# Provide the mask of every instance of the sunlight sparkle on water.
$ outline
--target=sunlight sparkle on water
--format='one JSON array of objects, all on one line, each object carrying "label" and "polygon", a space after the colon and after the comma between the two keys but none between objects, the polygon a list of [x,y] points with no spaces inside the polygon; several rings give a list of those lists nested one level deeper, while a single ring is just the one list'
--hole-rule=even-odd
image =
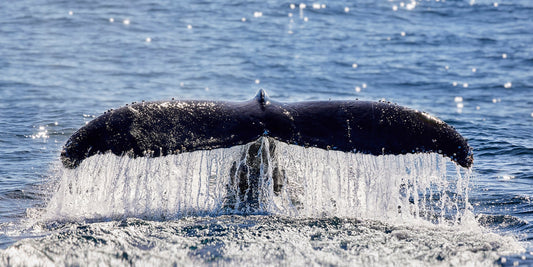
[{"label": "sunlight sparkle on water", "polygon": [[123,22],[123,24],[128,25],[130,24],[130,20],[128,19],[124,19]]},{"label": "sunlight sparkle on water", "polygon": [[113,23],[114,22],[114,18],[109,18],[109,22]]},{"label": "sunlight sparkle on water", "polygon": [[459,96],[457,96],[454,98],[454,102],[456,103],[457,110],[458,108],[457,112],[459,113],[462,113],[462,108],[464,108],[463,97]]},{"label": "sunlight sparkle on water", "polygon": [[347,14],[350,10],[350,8],[349,7],[345,7],[344,10]]},{"label": "sunlight sparkle on water", "polygon": [[38,131],[37,133],[30,136],[33,139],[40,139],[47,140],[45,139],[49,138],[48,131],[44,126],[40,126],[38,127]]},{"label": "sunlight sparkle on water", "polygon": [[506,59],[507,58],[507,54],[505,53],[503,53],[502,56],[503,59]]},{"label": "sunlight sparkle on water", "polygon": [[500,176],[501,179],[506,180],[511,180],[515,178],[515,176],[511,175],[504,175]]},{"label": "sunlight sparkle on water", "polygon": [[410,3],[406,5],[406,9],[408,10],[412,10],[416,7],[416,3],[415,1],[411,1]]},{"label": "sunlight sparkle on water", "polygon": [[510,82],[508,82],[504,84],[504,88],[508,89],[512,87],[512,83]]},{"label": "sunlight sparkle on water", "polygon": [[263,13],[258,11],[254,12],[253,16],[254,14],[254,17],[262,17],[263,15]]}]

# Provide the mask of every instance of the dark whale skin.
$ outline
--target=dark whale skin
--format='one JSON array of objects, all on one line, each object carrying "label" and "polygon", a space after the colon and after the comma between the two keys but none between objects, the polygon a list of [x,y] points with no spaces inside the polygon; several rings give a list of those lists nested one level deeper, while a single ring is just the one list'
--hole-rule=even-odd
[{"label": "dark whale skin", "polygon": [[377,155],[391,154],[424,153],[435,152],[448,157],[461,166],[469,168],[473,162],[472,150],[465,139],[453,128],[444,122],[425,113],[390,103],[353,100],[349,101],[315,101],[288,103],[275,102],[268,98],[262,89],[253,100],[242,102],[204,101],[193,100],[183,101],[176,100],[138,103],[107,112],[93,120],[73,134],[66,143],[61,153],[61,161],[66,168],[76,168],[84,159],[96,154],[110,152],[120,156],[125,155],[136,157],[148,156],[155,157],[191,151],[230,147],[245,144],[264,136],[295,145]]}]

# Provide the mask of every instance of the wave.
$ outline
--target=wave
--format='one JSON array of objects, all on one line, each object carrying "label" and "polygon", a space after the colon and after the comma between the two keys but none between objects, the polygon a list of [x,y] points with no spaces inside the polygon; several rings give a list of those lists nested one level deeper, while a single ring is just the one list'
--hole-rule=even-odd
[{"label": "wave", "polygon": [[505,261],[502,255],[524,251],[513,238],[471,229],[458,230],[454,227],[410,225],[395,225],[378,221],[347,218],[289,218],[281,216],[241,215],[222,215],[215,217],[190,217],[169,221],[149,221],[131,218],[125,220],[93,223],[69,223],[50,228],[51,234],[40,238],[20,240],[16,245],[0,251],[0,264],[16,266],[36,265],[102,265],[106,266],[161,265],[229,266],[242,265],[329,265],[386,266],[452,265],[485,266],[494,265],[496,260]]}]

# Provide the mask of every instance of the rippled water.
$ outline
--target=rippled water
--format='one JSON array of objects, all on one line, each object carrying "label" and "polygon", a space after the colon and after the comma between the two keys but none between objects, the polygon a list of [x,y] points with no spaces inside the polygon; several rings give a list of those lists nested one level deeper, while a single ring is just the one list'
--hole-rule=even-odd
[{"label": "rippled water", "polygon": [[[197,2],[144,0],[130,3],[95,1],[13,1],[0,8],[0,200],[0,264],[189,264],[333,264],[338,265],[429,264],[532,264],[533,178],[533,74],[533,3],[529,1],[409,1],[305,2],[261,1],[255,2],[203,1]],[[135,101],[178,98],[191,99],[248,100],[260,88],[264,88],[273,99],[280,101],[343,99],[386,100],[428,112],[456,127],[474,149],[475,163],[462,203],[460,224],[448,215],[449,224],[442,225],[431,220],[401,221],[361,214],[333,214],[299,216],[265,212],[246,216],[235,214],[181,214],[177,212],[155,217],[140,213],[94,215],[73,210],[46,217],[58,197],[59,181],[68,179],[59,166],[59,151],[69,136],[86,122],[108,110]],[[454,166],[446,166],[446,180],[459,181]],[[102,164],[94,166],[113,171],[121,165]],[[340,193],[315,198],[325,203]],[[432,172],[439,168],[425,166],[416,170]],[[336,167],[327,161],[316,168]],[[73,194],[74,201],[83,199],[81,194]],[[365,164],[367,175],[374,169]],[[306,153],[290,154],[298,159]],[[402,162],[404,158],[387,162]]]}]

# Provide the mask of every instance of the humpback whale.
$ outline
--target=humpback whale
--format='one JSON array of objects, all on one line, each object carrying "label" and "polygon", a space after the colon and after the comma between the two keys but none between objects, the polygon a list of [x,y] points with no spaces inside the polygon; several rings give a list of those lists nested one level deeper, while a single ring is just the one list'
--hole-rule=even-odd
[{"label": "humpback whale", "polygon": [[466,140],[452,127],[441,120],[419,111],[386,102],[373,102],[356,100],[342,101],[312,101],[289,103],[278,102],[270,99],[264,90],[260,90],[255,98],[244,102],[207,101],[193,100],[184,101],[180,100],[137,103],[109,111],[91,121],[73,134],[64,145],[61,155],[62,164],[68,168],[76,168],[83,160],[96,154],[111,152],[119,156],[144,157],[156,157],[191,151],[230,147],[250,143],[265,137],[294,145],[376,155],[418,153],[428,153],[432,152],[442,154],[463,167],[470,168],[473,162],[473,153]]}]

